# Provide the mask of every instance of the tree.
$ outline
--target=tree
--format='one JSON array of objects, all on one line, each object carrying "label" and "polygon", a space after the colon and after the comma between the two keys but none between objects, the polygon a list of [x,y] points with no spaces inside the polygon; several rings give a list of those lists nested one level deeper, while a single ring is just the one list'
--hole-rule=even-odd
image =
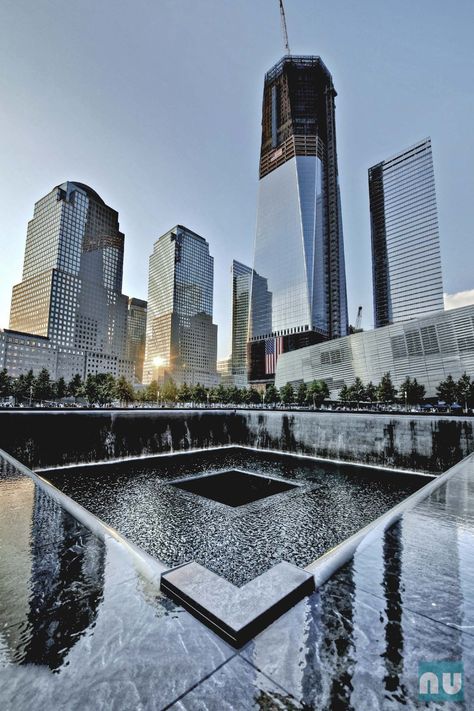
[{"label": "tree", "polygon": [[16,403],[20,402],[30,396],[30,387],[33,386],[28,385],[26,375],[21,373],[13,382],[12,388]]},{"label": "tree", "polygon": [[443,401],[449,406],[453,404],[456,401],[458,392],[457,384],[451,375],[448,375],[446,379],[440,382],[436,390],[437,395],[440,401]]},{"label": "tree", "polygon": [[51,399],[53,395],[53,386],[51,380],[50,375],[47,369],[43,368],[38,375],[34,382],[33,387],[33,395],[35,400],[42,401]]},{"label": "tree", "polygon": [[464,403],[464,409],[467,413],[468,405],[471,404],[474,398],[474,384],[471,380],[470,375],[469,377],[465,371],[464,373],[458,381],[456,385],[457,391],[457,398],[458,402]]},{"label": "tree", "polygon": [[192,402],[202,403],[206,402],[207,398],[207,390],[198,382],[191,390],[191,396]]},{"label": "tree", "polygon": [[83,393],[84,385],[80,374],[76,374],[69,383],[67,389],[68,394],[75,398],[80,397]]},{"label": "tree", "polygon": [[259,392],[254,388],[250,388],[247,390],[246,401],[250,404],[260,404],[261,402],[261,397]]},{"label": "tree", "polygon": [[326,382],[322,380],[313,380],[308,389],[307,399],[310,404],[319,408],[321,406],[325,399],[329,398],[329,394],[330,395],[328,386]]},{"label": "tree", "polygon": [[216,389],[214,394],[215,402],[222,404],[229,402],[229,392],[227,388],[221,383],[220,383]]},{"label": "tree", "polygon": [[366,386],[365,389],[365,393],[364,400],[371,403],[375,402],[377,399],[377,391],[376,387],[371,380]]},{"label": "tree", "polygon": [[305,382],[302,382],[299,386],[296,395],[296,400],[299,405],[302,406],[306,404],[308,396],[308,390],[307,386]]},{"label": "tree", "polygon": [[156,380],[152,380],[148,385],[145,392],[145,397],[148,402],[157,402],[158,398],[158,384]]},{"label": "tree", "polygon": [[265,403],[270,404],[274,404],[278,402],[279,400],[279,394],[277,390],[273,384],[269,384],[265,392]]},{"label": "tree", "polygon": [[115,387],[116,395],[119,401],[123,404],[127,405],[135,400],[135,395],[133,387],[129,381],[123,376],[120,376],[117,381]]},{"label": "tree", "polygon": [[397,394],[397,391],[392,382],[391,377],[389,371],[383,375],[383,376],[377,388],[377,401],[384,403],[389,403],[394,402]]},{"label": "tree", "polygon": [[345,383],[341,388],[338,396],[340,401],[344,403],[349,403],[351,394],[349,389]]},{"label": "tree", "polygon": [[169,377],[165,382],[162,388],[161,393],[162,399],[168,402],[176,402],[177,397],[178,393],[178,389],[173,379]]},{"label": "tree", "polygon": [[182,403],[190,402],[192,397],[190,388],[189,387],[185,382],[179,389],[178,394],[178,400]]},{"label": "tree", "polygon": [[98,388],[96,378],[93,374],[89,374],[84,385],[84,394],[89,404],[92,405],[98,403],[99,399]]},{"label": "tree", "polygon": [[282,403],[287,405],[289,404],[293,404],[294,400],[294,391],[293,387],[290,383],[286,383],[285,385],[280,388],[280,398]]},{"label": "tree", "polygon": [[101,405],[110,404],[116,395],[116,385],[114,376],[109,373],[99,373],[95,376],[97,385],[98,403]]},{"label": "tree", "polygon": [[58,399],[62,399],[66,396],[67,392],[67,386],[64,377],[60,377],[56,382],[54,386],[54,396]]},{"label": "tree", "polygon": [[426,389],[424,385],[419,383],[414,377],[411,392],[412,404],[417,404],[421,403],[424,399],[426,394]]},{"label": "tree", "polygon": [[4,398],[8,397],[13,394],[13,387],[12,378],[9,376],[6,367],[0,373],[0,398]]},{"label": "tree", "polygon": [[415,377],[412,381],[408,375],[405,381],[401,385],[399,389],[399,398],[404,402],[411,405],[418,404],[425,398],[425,388],[421,383],[420,385]]},{"label": "tree", "polygon": [[242,401],[242,397],[243,393],[242,392],[237,386],[234,386],[230,388],[228,397],[228,401],[234,404],[240,404]]},{"label": "tree", "polygon": [[355,381],[349,388],[349,400],[355,402],[359,403],[365,399],[365,388],[363,383],[360,377],[356,377]]}]

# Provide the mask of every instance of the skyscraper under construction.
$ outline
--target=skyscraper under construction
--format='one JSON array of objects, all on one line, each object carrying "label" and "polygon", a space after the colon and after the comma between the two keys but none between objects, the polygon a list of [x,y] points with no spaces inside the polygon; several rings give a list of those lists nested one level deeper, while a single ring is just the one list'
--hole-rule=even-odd
[{"label": "skyscraper under construction", "polygon": [[262,115],[262,132],[258,208],[249,330],[248,358],[249,378],[252,383],[267,383],[273,380],[279,354],[332,338],[346,335],[348,325],[343,236],[337,162],[335,118],[335,91],[330,73],[319,57],[287,55],[265,75]]}]

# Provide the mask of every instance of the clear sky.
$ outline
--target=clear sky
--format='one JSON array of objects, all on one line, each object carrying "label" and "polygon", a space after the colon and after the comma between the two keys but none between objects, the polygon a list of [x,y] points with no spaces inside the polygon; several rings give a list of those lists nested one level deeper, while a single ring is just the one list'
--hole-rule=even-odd
[{"label": "clear sky", "polygon": [[[124,293],[146,299],[148,258],[155,239],[179,222],[206,237],[215,258],[214,320],[219,326],[219,357],[230,353],[231,259],[251,264],[255,226],[263,75],[282,55],[278,0],[1,0],[0,17],[0,327],[7,327],[12,284],[20,281],[27,224],[33,213],[34,202],[66,179],[89,183],[119,214],[125,237]],[[368,167],[429,135],[433,141],[445,291],[454,294],[474,289],[473,205],[474,201],[474,53],[472,49],[474,10],[473,0],[358,0],[285,0],[291,52],[320,55],[332,73],[337,91],[337,139],[344,225],[350,320],[354,322],[358,304],[363,305],[365,329],[373,324],[367,176]],[[464,295],[453,298],[455,303],[463,303]]]}]

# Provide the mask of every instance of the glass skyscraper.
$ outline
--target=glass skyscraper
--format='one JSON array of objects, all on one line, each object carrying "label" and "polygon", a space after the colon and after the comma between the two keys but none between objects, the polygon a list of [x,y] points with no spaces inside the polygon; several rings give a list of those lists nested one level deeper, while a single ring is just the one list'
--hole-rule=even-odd
[{"label": "glass skyscraper", "polygon": [[135,368],[135,378],[140,384],[143,379],[143,372],[145,352],[147,309],[147,302],[143,300],[131,297],[128,300],[127,327],[127,359],[134,362]]},{"label": "glass skyscraper", "polygon": [[233,259],[231,272],[232,276],[232,345],[231,370],[235,382],[242,386],[247,385],[247,349],[249,322],[250,297],[252,282],[252,274],[253,270],[249,267]]},{"label": "glass skyscraper", "polygon": [[121,293],[123,265],[124,236],[119,228],[118,213],[107,205],[93,189],[81,183],[67,182],[58,186],[35,204],[34,215],[28,226],[22,281],[13,287],[10,318],[10,330],[46,337],[57,350],[62,364],[60,375],[68,376],[77,372],[83,375],[102,371],[131,376],[130,365],[126,360],[127,297]]},{"label": "glass skyscraper", "polygon": [[373,279],[373,295],[375,328],[441,311],[444,307],[440,247],[431,141],[427,138],[408,149],[370,168],[368,174],[370,203]]},{"label": "glass skyscraper", "polygon": [[279,354],[346,334],[348,325],[343,238],[337,162],[335,119],[335,91],[330,73],[319,57],[286,56],[266,74],[263,99],[259,190],[249,337],[249,379],[253,382],[268,382],[273,379]]},{"label": "glass skyscraper", "polygon": [[212,322],[213,312],[213,258],[209,253],[209,245],[205,239],[183,226],[178,225],[157,240],[149,262],[148,304],[144,382],[149,383],[153,380],[162,381],[171,378],[178,384],[213,386],[217,384],[216,362],[217,358],[217,326]]}]

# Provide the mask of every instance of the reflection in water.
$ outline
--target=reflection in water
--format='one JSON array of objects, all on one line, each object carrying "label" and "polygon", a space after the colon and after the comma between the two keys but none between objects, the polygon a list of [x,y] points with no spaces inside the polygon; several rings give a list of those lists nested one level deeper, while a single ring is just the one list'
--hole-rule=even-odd
[{"label": "reflection in water", "polygon": [[401,676],[403,672],[403,642],[401,586],[402,560],[401,523],[397,522],[391,529],[392,535],[388,539],[387,532],[384,538],[383,551],[384,568],[383,587],[386,598],[386,611],[387,619],[385,629],[385,636],[386,648],[383,656],[385,660],[386,672],[384,679],[385,688],[389,692],[401,692],[402,696],[407,694],[401,683]]},{"label": "reflection in water", "polygon": [[[76,522],[45,493],[37,488],[35,497],[34,518],[31,546],[32,561],[30,607],[28,615],[29,633],[22,660],[23,664],[43,664],[55,671],[62,665],[71,648],[94,623],[103,592],[105,555],[103,544],[94,536],[86,534],[77,537],[71,530]],[[41,546],[46,527],[52,543],[46,547]]]}]

